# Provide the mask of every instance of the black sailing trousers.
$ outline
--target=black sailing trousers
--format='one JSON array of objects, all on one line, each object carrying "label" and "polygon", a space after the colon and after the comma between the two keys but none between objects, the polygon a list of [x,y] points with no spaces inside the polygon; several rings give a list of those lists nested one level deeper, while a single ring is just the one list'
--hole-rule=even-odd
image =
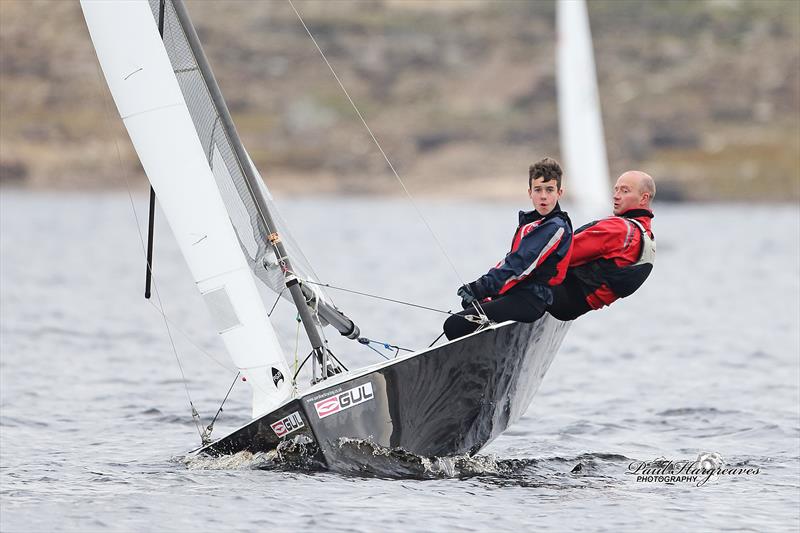
[{"label": "black sailing trousers", "polygon": [[[510,320],[528,323],[538,320],[545,312],[547,303],[535,295],[527,291],[518,291],[481,304],[481,306],[488,318],[494,322],[498,323]],[[478,328],[479,324],[464,318],[468,315],[478,316],[476,310],[470,305],[467,309],[451,316],[444,322],[443,328],[446,337],[451,340],[470,334]]]},{"label": "black sailing trousers", "polygon": [[560,285],[553,287],[553,301],[547,310],[553,317],[563,321],[571,321],[592,310],[587,302],[585,297],[577,282],[573,281],[568,274],[567,279]]}]

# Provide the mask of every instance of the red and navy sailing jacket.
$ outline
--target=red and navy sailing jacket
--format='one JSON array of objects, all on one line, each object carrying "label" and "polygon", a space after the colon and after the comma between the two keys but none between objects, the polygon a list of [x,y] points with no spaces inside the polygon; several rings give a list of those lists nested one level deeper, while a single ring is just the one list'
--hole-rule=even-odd
[{"label": "red and navy sailing jacket", "polygon": [[590,308],[597,309],[610,304],[619,298],[629,296],[642,285],[652,269],[652,262],[641,264],[645,244],[643,231],[630,220],[636,220],[647,233],[650,239],[654,239],[651,227],[652,212],[645,209],[634,209],[626,212],[619,216],[612,216],[587,224],[576,230],[574,237],[574,246],[569,267],[570,284],[576,278]]},{"label": "red and navy sailing jacket", "polygon": [[481,299],[503,295],[510,291],[529,290],[548,301],[552,298],[550,287],[562,282],[566,273],[572,249],[572,224],[567,214],[557,205],[547,216],[541,216],[537,211],[519,212],[519,225],[514,235],[510,250],[503,260],[469,286],[476,298]]}]

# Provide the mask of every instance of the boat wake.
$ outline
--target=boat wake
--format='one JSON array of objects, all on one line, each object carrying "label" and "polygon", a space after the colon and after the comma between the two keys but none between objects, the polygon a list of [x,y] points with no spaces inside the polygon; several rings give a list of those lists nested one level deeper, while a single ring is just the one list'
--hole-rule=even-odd
[{"label": "boat wake", "polygon": [[315,442],[305,435],[298,435],[293,439],[282,441],[275,450],[254,453],[247,451],[242,451],[234,454],[215,457],[204,454],[192,454],[182,457],[175,458],[175,460],[184,464],[189,470],[270,470],[303,471],[310,472],[327,470]]},{"label": "boat wake", "polygon": [[445,457],[424,457],[399,448],[385,448],[367,440],[342,438],[336,444],[337,462],[329,467],[325,465],[314,442],[301,435],[284,442],[274,451],[254,453],[244,452],[218,457],[199,455],[188,456],[179,459],[189,470],[265,470],[313,472],[330,471],[349,476],[390,479],[410,479],[423,480],[476,478],[483,482],[496,485],[538,487],[547,486],[572,487],[585,485],[614,484],[632,460],[622,455],[602,453],[587,453],[571,458],[556,457],[542,458],[501,458],[495,455],[461,455]]}]

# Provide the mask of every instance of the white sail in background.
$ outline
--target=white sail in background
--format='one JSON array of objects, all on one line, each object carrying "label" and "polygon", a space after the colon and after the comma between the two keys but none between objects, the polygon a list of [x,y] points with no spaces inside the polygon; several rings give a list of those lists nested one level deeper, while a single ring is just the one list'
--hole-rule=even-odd
[{"label": "white sail in background", "polygon": [[291,396],[290,373],[276,335],[256,287],[253,275],[222,198],[213,172],[159,33],[150,4],[146,1],[80,0],[94,47],[115,103],[192,275],[231,357],[253,389],[253,416],[272,410]]},{"label": "white sail in background", "polygon": [[609,175],[594,57],[586,0],[557,0],[557,30],[558,36],[557,59],[557,75],[559,122],[561,154],[568,185],[567,193],[573,204],[585,215],[600,215],[608,212],[610,200]]}]

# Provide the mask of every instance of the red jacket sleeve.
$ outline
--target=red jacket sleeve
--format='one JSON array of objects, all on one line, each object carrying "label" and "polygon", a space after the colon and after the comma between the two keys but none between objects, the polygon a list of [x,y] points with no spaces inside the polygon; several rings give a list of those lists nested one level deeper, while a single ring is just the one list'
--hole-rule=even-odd
[{"label": "red jacket sleeve", "polygon": [[598,259],[622,248],[628,231],[627,224],[623,221],[616,218],[608,218],[600,221],[592,227],[573,235],[573,250],[569,266],[578,266],[593,260]]}]

